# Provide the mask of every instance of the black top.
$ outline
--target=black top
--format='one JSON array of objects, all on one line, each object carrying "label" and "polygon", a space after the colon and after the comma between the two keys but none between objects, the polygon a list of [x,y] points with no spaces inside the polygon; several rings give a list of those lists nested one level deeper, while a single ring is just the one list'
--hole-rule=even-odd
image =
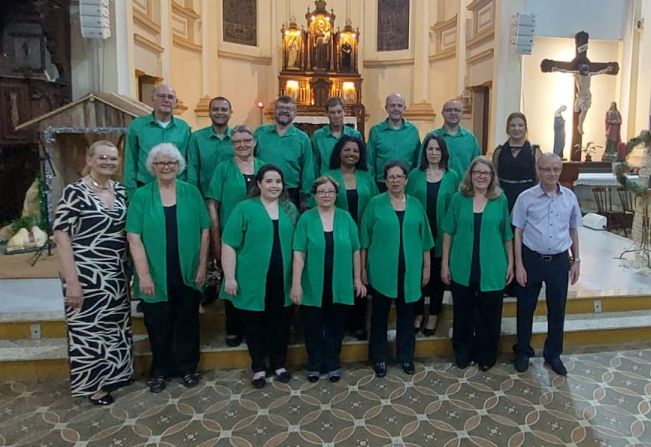
[{"label": "black top", "polygon": [[267,273],[267,283],[268,287],[283,287],[283,275],[284,271],[283,266],[283,257],[280,244],[279,229],[279,223],[278,219],[272,219],[273,227],[273,242],[270,256],[268,272]]},{"label": "black top", "polygon": [[406,268],[405,265],[404,247],[403,240],[403,224],[405,213],[404,209],[403,211],[395,211],[399,221],[400,229],[400,239],[398,261],[398,283],[397,292],[399,297],[404,295],[404,280]]},{"label": "black top", "polygon": [[527,140],[514,158],[508,140],[502,147],[498,162],[498,171],[500,180],[500,184],[507,198],[510,213],[519,194],[530,187],[534,186],[535,180],[535,158],[530,144]]},{"label": "black top", "polygon": [[178,228],[176,212],[176,205],[171,206],[165,206],[164,208],[166,235],[166,255],[167,279],[168,283],[183,283],[179,254],[178,239]]},{"label": "black top", "polygon": [[322,306],[332,301],[332,293],[333,271],[334,247],[334,231],[324,231],[325,243],[324,269],[323,282],[323,299]]},{"label": "black top", "polygon": [[469,282],[472,283],[478,283],[480,280],[480,266],[479,261],[480,241],[480,237],[481,223],[483,212],[474,212],[474,226],[473,249],[472,254],[470,275]]},{"label": "black top", "polygon": [[246,186],[247,193],[248,193],[254,184],[255,182],[254,183],[255,174],[250,174],[252,175],[246,174],[242,174],[244,178]]},{"label": "black top", "polygon": [[356,223],[360,223],[358,221],[359,216],[358,215],[358,194],[356,189],[347,189],[346,192],[348,207],[349,212]]},{"label": "black top", "polygon": [[427,182],[427,205],[426,212],[430,226],[432,235],[435,241],[437,236],[437,227],[436,223],[437,213],[437,199],[441,184],[441,180],[435,182]]}]

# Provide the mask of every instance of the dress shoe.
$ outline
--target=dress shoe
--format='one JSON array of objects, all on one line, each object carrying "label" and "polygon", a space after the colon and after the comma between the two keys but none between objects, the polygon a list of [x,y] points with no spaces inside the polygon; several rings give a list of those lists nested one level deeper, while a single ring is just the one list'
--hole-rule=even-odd
[{"label": "dress shoe", "polygon": [[262,377],[255,378],[251,380],[251,383],[254,388],[259,389],[263,388],[266,384],[266,377],[264,376],[260,376]]},{"label": "dress shoe", "polygon": [[430,329],[425,327],[424,329],[423,327],[423,334],[425,337],[429,337],[433,336],[435,332],[435,327],[434,329]]},{"label": "dress shoe", "polygon": [[242,342],[244,338],[240,335],[227,335],[226,338],[226,342],[227,346],[231,347],[235,347],[239,346]]},{"label": "dress shoe", "polygon": [[557,374],[561,376],[566,376],[567,374],[567,370],[566,368],[560,359],[561,358],[555,358],[557,359],[549,360],[545,359],[545,363]]},{"label": "dress shoe", "polygon": [[492,365],[485,363],[481,363],[478,365],[478,369],[484,372],[485,372],[492,368]]},{"label": "dress shoe", "polygon": [[185,387],[190,388],[196,387],[199,383],[199,379],[197,374],[195,373],[187,373],[189,374],[185,374],[182,378],[182,382]]},{"label": "dress shoe", "polygon": [[159,393],[163,391],[166,387],[166,385],[165,381],[163,377],[153,377],[149,379],[148,383],[149,387],[149,391],[152,393]]},{"label": "dress shoe", "polygon": [[521,373],[526,372],[529,366],[529,358],[525,356],[517,356],[514,362],[514,366],[516,371]]},{"label": "dress shoe", "polygon": [[381,378],[385,377],[386,375],[387,370],[386,366],[386,362],[382,361],[376,361],[373,366],[373,368],[375,372],[376,377]]},{"label": "dress shoe", "polygon": [[359,341],[365,341],[368,339],[368,335],[366,330],[362,329],[355,331],[355,338]]},{"label": "dress shoe", "polygon": [[276,380],[277,380],[282,383],[289,383],[292,377],[290,372],[286,370],[281,371],[280,373],[276,372],[274,373],[275,375]]},{"label": "dress shoe", "polygon": [[341,369],[339,369],[332,371],[328,372],[328,378],[331,383],[335,383],[339,381],[341,378],[341,373],[342,375]]},{"label": "dress shoe", "polygon": [[319,381],[320,375],[320,373],[316,371],[310,371],[307,376],[307,380],[311,383],[315,383]]},{"label": "dress shoe", "polygon": [[455,363],[454,361],[456,367],[463,370],[464,369],[468,368],[468,366],[470,366],[471,361],[462,361],[455,359]]},{"label": "dress shoe", "polygon": [[88,399],[93,405],[100,406],[106,406],[110,405],[115,402],[114,401],[114,400],[110,393],[108,393],[103,396],[99,398],[94,399],[92,396],[89,396]]},{"label": "dress shoe", "polygon": [[403,362],[401,365],[404,372],[409,375],[413,375],[415,371],[415,367],[413,362]]}]

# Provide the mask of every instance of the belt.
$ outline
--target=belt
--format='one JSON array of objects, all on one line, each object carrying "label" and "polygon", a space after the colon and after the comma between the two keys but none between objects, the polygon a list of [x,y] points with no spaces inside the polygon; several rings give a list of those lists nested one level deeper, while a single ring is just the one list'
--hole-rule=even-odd
[{"label": "belt", "polygon": [[568,252],[566,251],[555,254],[543,254],[530,249],[527,247],[523,245],[523,247],[528,253],[537,257],[544,262],[550,262],[556,259],[563,257],[568,257]]},{"label": "belt", "polygon": [[518,180],[514,180],[499,178],[499,181],[502,183],[513,184],[523,184],[532,183],[535,181],[532,179]]}]

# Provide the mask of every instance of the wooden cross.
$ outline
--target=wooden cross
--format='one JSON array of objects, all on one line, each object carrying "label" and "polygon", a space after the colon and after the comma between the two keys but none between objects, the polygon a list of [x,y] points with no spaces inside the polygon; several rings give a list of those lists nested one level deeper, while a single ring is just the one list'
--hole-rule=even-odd
[{"label": "wooden cross", "polygon": [[[550,72],[557,71],[575,74],[575,80],[574,97],[575,97],[572,132],[571,153],[571,161],[581,161],[582,135],[582,128],[583,120],[587,111],[590,106],[589,77],[594,75],[603,74],[617,75],[619,67],[617,62],[591,62],[587,56],[589,33],[580,30],[575,36],[576,53],[574,59],[568,62],[545,59],[541,62],[541,68],[542,72]],[[583,77],[587,84],[584,88],[588,91],[580,91],[579,79]]]}]

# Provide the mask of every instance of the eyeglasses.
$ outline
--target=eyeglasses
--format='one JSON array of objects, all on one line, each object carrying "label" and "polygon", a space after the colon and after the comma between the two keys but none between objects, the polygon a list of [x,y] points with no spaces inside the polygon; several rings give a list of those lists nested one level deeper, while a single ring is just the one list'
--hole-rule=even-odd
[{"label": "eyeglasses", "polygon": [[334,190],[317,190],[316,193],[317,195],[322,196],[332,196],[336,195],[337,192]]},{"label": "eyeglasses", "polygon": [[389,176],[385,179],[390,182],[397,182],[404,179],[407,176],[403,175],[397,175],[393,176]]},{"label": "eyeglasses", "polygon": [[233,139],[231,140],[233,145],[248,144],[252,143],[253,142],[253,138],[248,138],[244,139]]},{"label": "eyeglasses", "polygon": [[544,168],[539,168],[540,171],[544,173],[559,173],[562,171],[562,167],[546,167]]},{"label": "eyeglasses", "polygon": [[276,106],[276,110],[281,111],[293,111],[295,110],[295,106]]},{"label": "eyeglasses", "polygon": [[476,170],[472,170],[471,173],[473,176],[480,177],[490,177],[492,176],[492,172],[490,171]]},{"label": "eyeglasses", "polygon": [[104,154],[100,154],[102,155],[94,155],[95,158],[102,161],[110,161],[115,162],[120,160],[119,156],[111,156]]},{"label": "eyeglasses", "polygon": [[179,163],[179,161],[162,161],[158,162],[154,162],[153,164],[157,167],[170,167],[177,166]]},{"label": "eyeglasses", "polygon": [[463,110],[459,108],[444,108],[443,111],[449,113],[454,112],[461,113]]},{"label": "eyeglasses", "polygon": [[168,94],[159,93],[155,94],[155,97],[159,99],[165,99],[172,100],[176,99],[176,96],[173,94]]}]

